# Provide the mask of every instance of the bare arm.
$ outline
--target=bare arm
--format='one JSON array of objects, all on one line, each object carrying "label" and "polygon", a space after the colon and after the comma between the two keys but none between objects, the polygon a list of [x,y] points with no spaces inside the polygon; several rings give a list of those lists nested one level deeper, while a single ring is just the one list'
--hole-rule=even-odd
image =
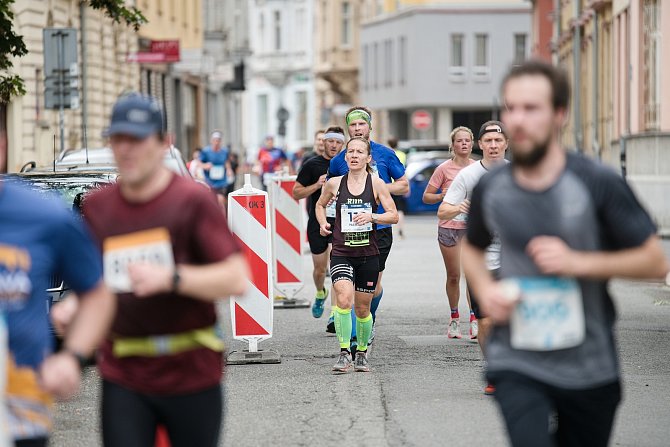
[{"label": "bare arm", "polygon": [[320,226],[320,232],[322,236],[326,236],[332,233],[330,225],[327,221],[326,208],[331,200],[335,195],[336,188],[339,188],[339,183],[341,180],[341,176],[336,178],[333,178],[327,181],[324,186],[320,197],[315,206],[315,212],[317,220]]},{"label": "bare arm", "polygon": [[326,178],[326,174],[321,175],[318,181],[312,185],[304,186],[296,181],[293,189],[292,195],[295,200],[299,200],[307,197],[314,193],[322,187],[325,182]]},{"label": "bare arm", "polygon": [[456,205],[444,202],[439,207],[437,215],[439,219],[444,220],[451,220],[462,213],[468,214],[469,210],[470,201],[466,200]]},{"label": "bare arm", "polygon": [[543,273],[547,274],[596,279],[606,279],[614,277],[637,279],[659,279],[665,277],[670,268],[658,237],[654,235],[650,237],[641,245],[637,247],[610,252],[583,252],[572,250],[560,238],[547,236],[539,236],[532,239],[526,248],[526,252]]},{"label": "bare arm", "polygon": [[422,199],[424,203],[429,204],[433,204],[437,203],[442,202],[446,193],[446,190],[437,194],[438,188],[432,185],[428,184],[423,194]]},{"label": "bare arm", "polygon": [[389,184],[387,184],[388,190],[390,194],[397,195],[401,195],[399,196],[405,195],[409,192],[410,188],[409,187],[409,183],[405,174],[402,177]]},{"label": "bare arm", "polygon": [[388,190],[389,185],[380,179],[375,177],[373,181],[374,183],[374,188],[376,197],[384,208],[385,213],[373,216],[373,213],[360,213],[355,216],[353,220],[356,225],[363,225],[372,222],[373,217],[376,217],[376,223],[383,224],[394,224],[398,222],[398,214],[394,203]]}]

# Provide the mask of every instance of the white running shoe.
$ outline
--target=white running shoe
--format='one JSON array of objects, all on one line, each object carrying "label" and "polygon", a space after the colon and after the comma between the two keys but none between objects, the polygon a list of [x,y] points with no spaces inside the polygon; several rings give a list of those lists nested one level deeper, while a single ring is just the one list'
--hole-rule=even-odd
[{"label": "white running shoe", "polygon": [[457,319],[451,319],[449,324],[448,331],[447,336],[448,334],[448,338],[452,338],[461,339],[462,337],[460,330],[460,321]]}]

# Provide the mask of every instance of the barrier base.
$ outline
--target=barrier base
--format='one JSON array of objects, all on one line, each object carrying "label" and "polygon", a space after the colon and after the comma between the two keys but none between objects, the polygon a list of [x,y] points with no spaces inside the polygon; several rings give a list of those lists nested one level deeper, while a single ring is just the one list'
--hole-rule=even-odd
[{"label": "barrier base", "polygon": [[282,296],[277,296],[276,294],[274,301],[274,308],[307,308],[311,306],[311,301],[303,299],[290,298]]},{"label": "barrier base", "polygon": [[270,350],[259,350],[255,352],[249,352],[247,349],[242,351],[231,351],[227,358],[227,365],[254,364],[276,364],[281,363],[281,358],[278,352]]}]

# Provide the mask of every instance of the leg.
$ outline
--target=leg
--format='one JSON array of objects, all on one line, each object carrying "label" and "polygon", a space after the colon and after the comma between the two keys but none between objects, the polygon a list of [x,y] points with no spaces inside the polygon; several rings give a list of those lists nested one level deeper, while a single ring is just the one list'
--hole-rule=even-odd
[{"label": "leg", "polygon": [[103,380],[102,393],[102,425],[103,443],[105,447],[141,447],[152,446],[155,441],[155,436],[158,418],[146,397],[142,395],[107,381]]},{"label": "leg", "polygon": [[351,313],[354,299],[354,269],[348,258],[342,257],[333,257],[331,260],[331,276],[333,283],[333,290],[336,298],[335,317],[334,315],[336,333],[340,344],[340,348],[348,350],[350,346],[352,327]]},{"label": "leg", "polygon": [[444,262],[447,273],[446,290],[450,308],[453,309],[458,309],[460,294],[459,288],[460,284],[461,269],[460,262],[460,245],[447,246],[440,244],[440,249]]},{"label": "leg", "polygon": [[355,266],[355,308],[357,319],[357,331],[358,351],[367,351],[369,341],[373,326],[373,319],[370,308],[376,286],[375,282],[379,276],[379,258],[376,256],[364,258],[359,264]]},{"label": "leg", "polygon": [[328,239],[321,236],[318,232],[318,228],[311,220],[308,226],[308,239],[313,262],[313,279],[316,289],[316,295],[311,310],[314,318],[320,318],[323,314],[326,295],[326,291],[324,285],[328,263],[329,253],[329,249]]},{"label": "leg", "polygon": [[163,423],[166,427],[172,447],[186,447],[193,446],[214,447],[218,446],[223,416],[223,399],[221,385],[216,386],[196,393],[186,395],[154,398]]},{"label": "leg", "polygon": [[544,385],[516,373],[507,373],[493,378],[496,388],[495,397],[499,405],[505,421],[511,445],[515,447],[553,447],[553,439],[549,432],[549,417],[553,409],[551,399]]},{"label": "leg", "polygon": [[313,273],[313,279],[317,292],[322,291],[326,288],[324,285],[329,256],[328,249],[322,253],[318,254],[313,254],[312,256],[314,268]]},{"label": "leg", "polygon": [[621,389],[619,381],[608,385],[588,390],[558,390],[555,398],[558,412],[558,422],[557,439],[559,445],[604,447],[608,445],[615,416],[621,397]]}]

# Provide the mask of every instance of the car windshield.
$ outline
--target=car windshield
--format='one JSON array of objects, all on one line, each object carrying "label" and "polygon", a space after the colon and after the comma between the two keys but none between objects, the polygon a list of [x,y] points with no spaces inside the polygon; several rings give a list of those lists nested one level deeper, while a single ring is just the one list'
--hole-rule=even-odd
[{"label": "car windshield", "polygon": [[98,189],[110,183],[107,179],[79,177],[75,178],[59,178],[37,177],[35,178],[23,178],[22,181],[29,185],[33,189],[40,192],[60,199],[66,207],[71,208],[75,203],[75,199],[80,200],[82,196],[92,190]]}]

